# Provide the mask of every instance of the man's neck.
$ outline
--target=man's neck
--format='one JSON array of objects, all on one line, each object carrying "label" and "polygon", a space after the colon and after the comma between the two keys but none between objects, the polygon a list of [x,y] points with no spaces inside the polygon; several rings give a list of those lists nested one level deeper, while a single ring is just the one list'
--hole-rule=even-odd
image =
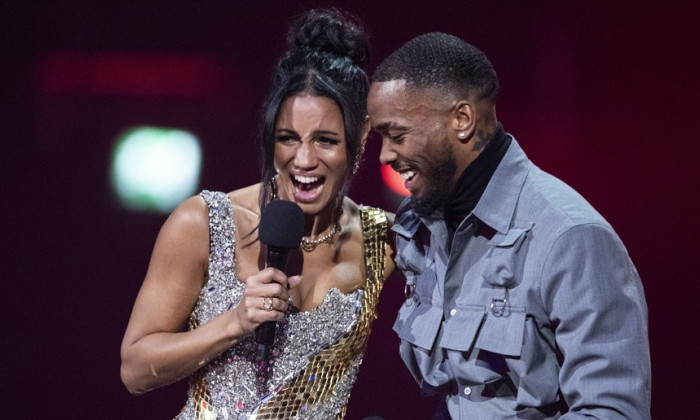
[{"label": "man's neck", "polygon": [[458,178],[450,198],[445,207],[444,217],[449,228],[453,230],[457,228],[463,219],[471,213],[483,194],[492,176],[510,144],[512,138],[506,134],[500,123],[495,126],[493,131],[487,135],[485,131],[476,134],[482,136],[481,150],[478,155],[465,169]]}]

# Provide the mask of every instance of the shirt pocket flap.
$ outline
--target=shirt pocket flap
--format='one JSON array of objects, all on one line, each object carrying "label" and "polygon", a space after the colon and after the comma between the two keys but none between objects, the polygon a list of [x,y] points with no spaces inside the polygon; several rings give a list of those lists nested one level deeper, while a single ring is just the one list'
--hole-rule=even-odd
[{"label": "shirt pocket flap", "polygon": [[480,332],[475,347],[491,352],[508,356],[521,356],[525,326],[526,313],[524,308],[516,308],[508,307],[505,314],[501,316],[488,315]]},{"label": "shirt pocket flap", "polygon": [[400,251],[395,257],[395,261],[396,267],[400,268],[406,275],[420,275],[424,270],[426,262],[426,257],[424,254],[424,250],[418,246],[415,242],[411,241],[409,242],[405,242],[405,245],[398,244]]},{"label": "shirt pocket flap", "polygon": [[409,300],[400,308],[398,317],[393,328],[400,338],[414,345],[424,349],[430,349],[433,344],[443,316],[442,309],[431,305],[418,303],[413,300]]},{"label": "shirt pocket flap", "polygon": [[469,351],[479,330],[479,327],[484,317],[484,308],[480,306],[465,308],[457,308],[453,315],[445,322],[443,335],[440,341],[440,347],[451,350],[462,351]]},{"label": "shirt pocket flap", "polygon": [[489,242],[489,245],[500,247],[510,247],[516,244],[519,238],[523,237],[524,234],[532,229],[532,225],[522,228],[516,228],[514,227],[508,230],[508,232],[504,233],[496,232],[493,236]]}]

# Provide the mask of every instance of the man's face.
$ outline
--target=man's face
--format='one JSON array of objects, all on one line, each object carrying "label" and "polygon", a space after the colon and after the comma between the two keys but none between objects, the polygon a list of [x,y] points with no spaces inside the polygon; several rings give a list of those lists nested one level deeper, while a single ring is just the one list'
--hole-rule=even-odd
[{"label": "man's face", "polygon": [[450,109],[429,95],[414,93],[407,97],[405,80],[383,82],[374,82],[370,89],[368,99],[368,109],[371,125],[382,137],[380,160],[383,164],[388,164],[401,175],[405,182],[405,187],[410,191],[414,210],[421,215],[428,216],[443,208],[451,193],[457,168],[454,149],[447,136],[450,119]]}]

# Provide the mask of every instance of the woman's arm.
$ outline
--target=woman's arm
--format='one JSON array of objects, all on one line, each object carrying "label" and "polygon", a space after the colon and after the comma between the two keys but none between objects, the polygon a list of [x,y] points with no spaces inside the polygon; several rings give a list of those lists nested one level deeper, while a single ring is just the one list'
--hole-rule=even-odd
[{"label": "woman's arm", "polygon": [[[186,331],[186,323],[198,297],[206,276],[209,248],[208,213],[206,206],[199,197],[193,197],[181,204],[166,221],[157,239],[145,279],[137,297],[121,347],[122,366],[121,373],[122,380],[130,393],[139,394],[175,382],[189,375],[226,350],[242,338],[251,334],[262,321],[282,320],[287,304],[286,276],[278,270],[266,269],[248,278],[243,296],[238,306],[191,331]],[[262,309],[262,296],[275,296],[273,311],[267,312]]]}]

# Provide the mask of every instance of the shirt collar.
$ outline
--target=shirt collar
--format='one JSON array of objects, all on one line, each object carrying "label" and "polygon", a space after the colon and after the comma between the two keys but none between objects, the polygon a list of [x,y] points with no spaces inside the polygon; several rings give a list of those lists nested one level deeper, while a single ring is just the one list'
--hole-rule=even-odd
[{"label": "shirt collar", "polygon": [[[506,233],[510,228],[517,204],[529,167],[527,156],[513,137],[509,148],[496,169],[481,198],[473,211],[474,216],[492,228],[501,233]],[[429,227],[435,220],[421,218],[410,209],[409,202],[410,198],[406,198],[399,207],[397,211],[397,216],[391,231],[408,238],[412,238],[422,223]]]},{"label": "shirt collar", "polygon": [[397,215],[394,223],[391,229],[397,234],[408,238],[413,237],[422,222],[421,218],[416,213],[410,209],[410,197],[406,197],[397,210]]},{"label": "shirt collar", "polygon": [[476,217],[500,233],[506,233],[512,224],[516,206],[528,172],[529,164],[526,155],[515,139],[513,138],[510,146],[492,177],[473,213]]}]

